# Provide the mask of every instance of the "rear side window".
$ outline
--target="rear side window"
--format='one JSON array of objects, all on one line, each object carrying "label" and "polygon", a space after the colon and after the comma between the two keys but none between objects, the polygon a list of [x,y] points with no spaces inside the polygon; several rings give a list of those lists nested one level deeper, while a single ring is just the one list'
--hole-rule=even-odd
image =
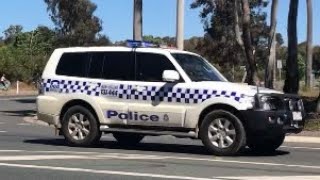
[{"label": "rear side window", "polygon": [[64,53],[60,59],[59,63],[56,70],[56,74],[59,75],[71,76],[80,77],[86,77],[89,63],[89,54],[87,53]]},{"label": "rear side window", "polygon": [[105,53],[101,52],[93,52],[95,53],[90,53],[91,55],[89,68],[88,73],[88,77],[91,78],[100,78],[102,77],[104,61],[105,61]]},{"label": "rear side window", "polygon": [[174,66],[166,56],[158,54],[144,53],[137,53],[136,56],[136,77],[138,81],[158,82],[162,82],[162,75],[164,70],[177,70]]},{"label": "rear side window", "polygon": [[129,81],[134,80],[134,61],[132,52],[105,52],[104,62],[103,69],[103,77],[104,79],[115,80],[120,80]]}]

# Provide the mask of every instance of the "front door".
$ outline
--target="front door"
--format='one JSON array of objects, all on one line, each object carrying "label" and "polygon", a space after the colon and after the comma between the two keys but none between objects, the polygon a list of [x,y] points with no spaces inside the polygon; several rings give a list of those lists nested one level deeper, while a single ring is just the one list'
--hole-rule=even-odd
[{"label": "front door", "polygon": [[182,87],[184,84],[183,80],[176,83],[168,83],[162,81],[162,74],[164,70],[177,70],[172,63],[165,55],[155,54],[144,52],[136,52],[136,63],[135,78],[136,80],[129,83],[124,86],[120,93],[123,93],[123,98],[128,99],[128,120],[127,124],[131,125],[150,126],[184,127],[184,123],[186,111],[186,106],[182,101],[181,92],[183,91]]}]

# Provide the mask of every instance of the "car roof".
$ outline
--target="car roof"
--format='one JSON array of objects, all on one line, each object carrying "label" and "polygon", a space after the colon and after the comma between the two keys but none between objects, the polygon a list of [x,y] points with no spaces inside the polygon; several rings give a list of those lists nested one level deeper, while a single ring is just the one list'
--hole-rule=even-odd
[{"label": "car roof", "polygon": [[104,46],[96,47],[92,46],[94,47],[76,47],[60,48],[56,49],[56,51],[67,52],[91,52],[110,51],[122,51],[124,52],[133,51],[133,49],[136,49],[137,52],[148,52],[159,53],[164,54],[169,52],[170,53],[176,53],[189,54],[196,55],[196,54],[191,52],[179,50],[171,48],[163,48],[159,47],[155,48],[134,48],[122,46]]}]

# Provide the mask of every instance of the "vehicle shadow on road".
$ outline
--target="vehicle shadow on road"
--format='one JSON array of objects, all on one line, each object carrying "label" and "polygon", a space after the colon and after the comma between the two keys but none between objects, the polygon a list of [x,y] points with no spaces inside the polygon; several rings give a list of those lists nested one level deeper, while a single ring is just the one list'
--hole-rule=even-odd
[{"label": "vehicle shadow on road", "polygon": [[13,111],[0,111],[0,113],[5,115],[8,116],[13,116],[20,117],[31,116],[35,114],[37,112],[34,110],[15,110]]},{"label": "vehicle shadow on road", "polygon": [[[134,146],[127,146],[118,144],[116,141],[106,141],[104,140],[96,145],[89,147],[83,147],[83,148],[92,150],[93,149],[101,149],[106,148],[104,149],[123,150],[133,150],[147,152],[145,151],[154,152],[161,152],[182,154],[189,155],[187,154],[198,155],[208,155],[213,156],[203,146],[199,145],[191,145],[171,144],[155,143],[143,142],[138,144]],[[238,154],[233,157],[247,157],[270,156],[281,156],[289,154],[289,151],[278,150],[274,152],[270,153],[260,153],[252,152],[249,148],[245,148]],[[70,147],[65,141],[64,139],[34,139],[30,140],[25,140],[24,143],[35,144],[54,146],[66,146]]]}]

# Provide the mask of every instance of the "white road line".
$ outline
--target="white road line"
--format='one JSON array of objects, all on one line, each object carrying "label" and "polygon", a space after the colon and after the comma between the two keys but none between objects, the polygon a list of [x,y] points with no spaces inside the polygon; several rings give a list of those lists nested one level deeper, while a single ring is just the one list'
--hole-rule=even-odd
[{"label": "white road line", "polygon": [[68,159],[97,159],[94,157],[85,156],[73,155],[12,155],[10,156],[0,156],[0,161],[29,161],[46,160],[51,160]]},{"label": "white road line", "polygon": [[24,150],[0,150],[0,154],[2,152],[24,152]]},{"label": "white road line", "polygon": [[295,149],[302,149],[315,150],[320,150],[320,148],[314,147],[300,147],[286,146],[281,146],[282,148]]},{"label": "white road line", "polygon": [[1,131],[0,129],[0,133],[6,133],[8,131]]},{"label": "white road line", "polygon": [[166,179],[171,179],[190,180],[220,180],[222,179],[205,178],[182,176],[167,175],[159,174],[144,173],[128,172],[121,171],[101,170],[90,169],[78,168],[61,167],[49,166],[31,165],[21,164],[1,163],[0,162],[0,166],[10,167],[23,168],[38,169],[53,170],[57,171],[76,172],[87,173],[100,174],[117,175],[122,176],[141,177],[153,178]]},{"label": "white road line", "polygon": [[0,122],[0,125],[6,124],[4,122]]},{"label": "white road line", "polygon": [[245,176],[247,177],[243,176],[244,177],[239,176],[241,177],[218,177],[222,179],[235,180],[258,180],[256,179],[263,180],[302,180],[319,180],[320,178],[320,176]]},{"label": "white road line", "polygon": [[[249,161],[244,161],[228,160],[218,157],[214,159],[212,158],[201,158],[185,157],[165,156],[153,155],[135,154],[115,153],[111,153],[91,152],[83,152],[63,151],[54,151],[50,153],[57,153],[57,152],[62,153],[66,153],[66,154],[70,153],[74,154],[75,153],[94,153],[89,157],[100,159],[98,158],[103,158],[124,159],[129,159],[127,160],[133,159],[131,160],[138,159],[149,159],[147,158],[156,159],[166,159],[177,160],[198,161],[212,162],[227,163],[241,164],[254,165],[270,166],[289,167],[303,168],[312,169],[320,169],[320,166],[316,166],[299,164],[292,164],[272,163],[261,162]],[[49,153],[51,152],[49,151],[39,151],[39,152],[45,153]],[[25,151],[28,152],[38,152],[38,151]]]}]

